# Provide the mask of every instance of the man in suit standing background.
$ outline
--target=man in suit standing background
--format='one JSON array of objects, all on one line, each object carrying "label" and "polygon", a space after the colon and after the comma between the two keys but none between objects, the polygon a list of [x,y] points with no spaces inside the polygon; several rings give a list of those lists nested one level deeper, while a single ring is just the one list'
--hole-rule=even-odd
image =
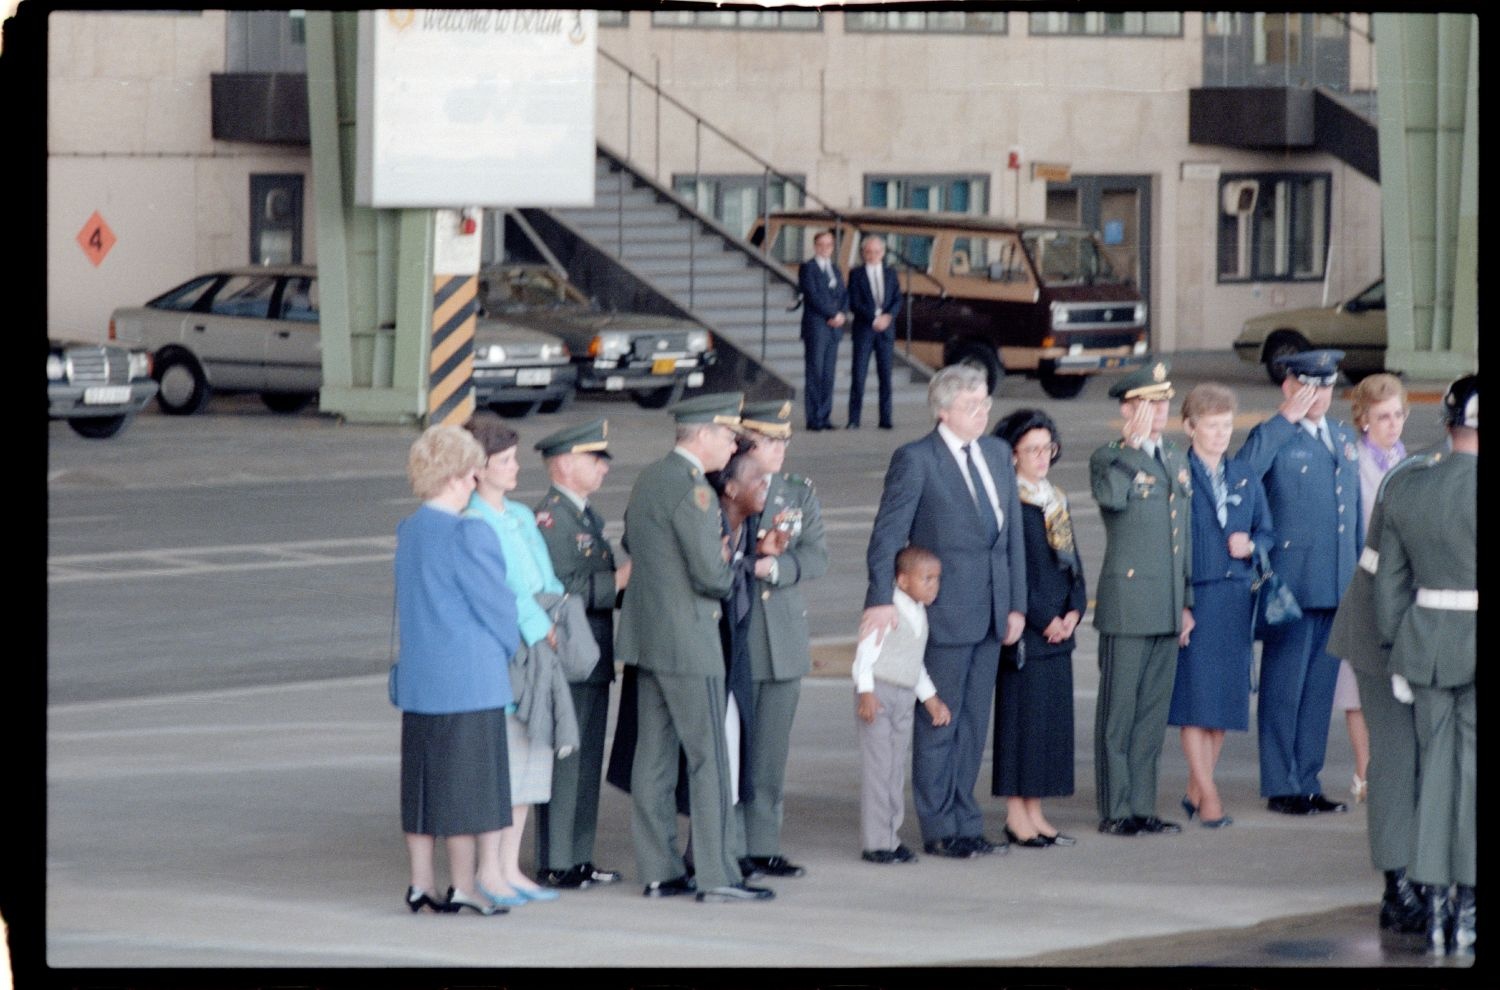
[{"label": "man in suit standing background", "polygon": [[834,429],[830,422],[838,347],[847,318],[848,292],[837,262],[834,258],[835,236],[832,230],[824,230],[813,236],[814,257],[803,262],[799,272],[799,286],[802,297],[801,333],[805,350],[805,371],[804,394],[806,428],[811,431]]},{"label": "man in suit standing background", "polygon": [[989,733],[989,719],[1001,644],[1011,645],[1023,635],[1027,597],[1026,568],[1019,496],[1008,443],[985,434],[991,402],[984,372],[965,363],[941,369],[929,384],[929,406],[938,424],[931,433],[896,450],[890,462],[867,553],[869,580],[859,637],[894,628],[897,620],[893,599],[895,554],[910,543],[929,548],[940,558],[943,577],[941,591],[927,610],[929,634],[923,661],[933,683],[952,710],[952,722],[938,727],[916,718],[913,757],[913,796],[927,853],[961,859],[1007,848],[983,837],[983,814],[973,794]]},{"label": "man in suit standing background", "polygon": [[614,676],[613,620],[617,601],[630,576],[630,561],[617,565],[604,531],[604,520],[587,501],[603,484],[610,467],[606,419],[597,420],[556,431],[534,444],[544,458],[552,485],[535,507],[537,524],[558,578],[568,593],[580,598],[600,654],[596,667],[583,682],[569,684],[580,732],[578,758],[553,761],[552,800],[537,807],[537,865],[539,882],[552,887],[575,889],[620,881],[621,873],[597,867],[593,862],[610,686]]},{"label": "man in suit standing background", "polygon": [[848,298],[853,317],[851,333],[853,359],[847,428],[859,429],[869,359],[873,349],[877,368],[879,392],[879,425],[883,430],[892,428],[892,388],[891,377],[895,318],[900,312],[902,300],[897,270],[884,262],[885,244],[881,238],[872,235],[864,238],[860,247],[864,265],[852,270],[849,277]]}]

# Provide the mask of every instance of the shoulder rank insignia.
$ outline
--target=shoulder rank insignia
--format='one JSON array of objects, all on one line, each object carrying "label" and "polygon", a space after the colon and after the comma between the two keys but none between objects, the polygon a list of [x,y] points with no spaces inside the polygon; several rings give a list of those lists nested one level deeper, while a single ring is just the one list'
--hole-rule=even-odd
[{"label": "shoulder rank insignia", "polygon": [[535,515],[536,522],[539,528],[546,529],[552,528],[554,524],[554,518],[551,512],[547,510],[540,510]]}]

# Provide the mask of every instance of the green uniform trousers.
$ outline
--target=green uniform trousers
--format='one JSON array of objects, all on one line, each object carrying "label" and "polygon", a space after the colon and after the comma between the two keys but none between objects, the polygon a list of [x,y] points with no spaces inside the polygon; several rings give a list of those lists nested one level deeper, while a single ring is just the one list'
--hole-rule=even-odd
[{"label": "green uniform trousers", "polygon": [[1354,669],[1361,705],[1369,732],[1370,756],[1367,772],[1368,792],[1368,835],[1373,867],[1382,871],[1408,868],[1414,852],[1418,795],[1418,759],[1414,707],[1395,700],[1389,677],[1372,675]]},{"label": "green uniform trousers", "polygon": [[537,807],[537,862],[539,870],[562,870],[593,861],[607,722],[610,684],[606,681],[597,683],[583,682],[569,685],[580,733],[580,747],[572,757],[554,761],[550,802]]},{"label": "green uniform trousers", "polygon": [[677,827],[676,790],[680,750],[687,761],[691,839],[698,888],[707,890],[743,880],[733,853],[735,829],[729,789],[730,773],[725,735],[727,697],[724,677],[695,675],[663,675],[638,667],[637,680],[638,733],[631,780],[633,808],[632,831],[640,877],[646,884],[678,878],[687,871],[676,845]]},{"label": "green uniform trousers", "polygon": [[1419,756],[1419,794],[1415,854],[1408,873],[1413,881],[1444,886],[1451,883],[1476,886],[1476,722],[1477,694],[1473,683],[1450,689],[1412,685]]},{"label": "green uniform trousers", "polygon": [[1101,635],[1099,643],[1100,676],[1095,725],[1096,792],[1101,819],[1154,816],[1156,812],[1158,758],[1163,745],[1179,650],[1176,634],[1153,636]]},{"label": "green uniform trousers", "polygon": [[747,855],[755,857],[768,857],[780,854],[780,835],[783,819],[785,771],[789,753],[790,736],[800,696],[801,678],[786,680],[753,681],[752,694],[754,712],[750,759],[750,777],[753,787],[753,799],[738,804]]}]

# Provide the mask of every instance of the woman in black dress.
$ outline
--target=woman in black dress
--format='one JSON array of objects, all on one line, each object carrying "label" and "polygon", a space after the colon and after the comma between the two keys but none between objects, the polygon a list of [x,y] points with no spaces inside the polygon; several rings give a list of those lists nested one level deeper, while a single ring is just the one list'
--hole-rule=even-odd
[{"label": "woman in black dress", "polygon": [[1042,410],[1019,409],[1000,421],[993,432],[1011,445],[1022,506],[1022,523],[1026,551],[1028,596],[1025,631],[1019,643],[1003,649],[997,677],[992,793],[1007,798],[1006,839],[1026,849],[1075,844],[1075,839],[1059,833],[1042,814],[1041,798],[1073,794],[1074,731],[1071,659],[1075,643],[1074,633],[1087,605],[1083,566],[1073,537],[1066,495],[1046,478],[1061,452],[1056,424]]}]

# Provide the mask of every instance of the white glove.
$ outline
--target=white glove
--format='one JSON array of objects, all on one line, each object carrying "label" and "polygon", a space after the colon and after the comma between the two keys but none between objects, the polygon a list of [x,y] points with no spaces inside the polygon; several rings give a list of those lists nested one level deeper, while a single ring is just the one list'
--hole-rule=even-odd
[{"label": "white glove", "polygon": [[1391,678],[1393,695],[1401,704],[1412,704],[1414,700],[1414,694],[1408,681],[1403,675],[1395,674]]}]

